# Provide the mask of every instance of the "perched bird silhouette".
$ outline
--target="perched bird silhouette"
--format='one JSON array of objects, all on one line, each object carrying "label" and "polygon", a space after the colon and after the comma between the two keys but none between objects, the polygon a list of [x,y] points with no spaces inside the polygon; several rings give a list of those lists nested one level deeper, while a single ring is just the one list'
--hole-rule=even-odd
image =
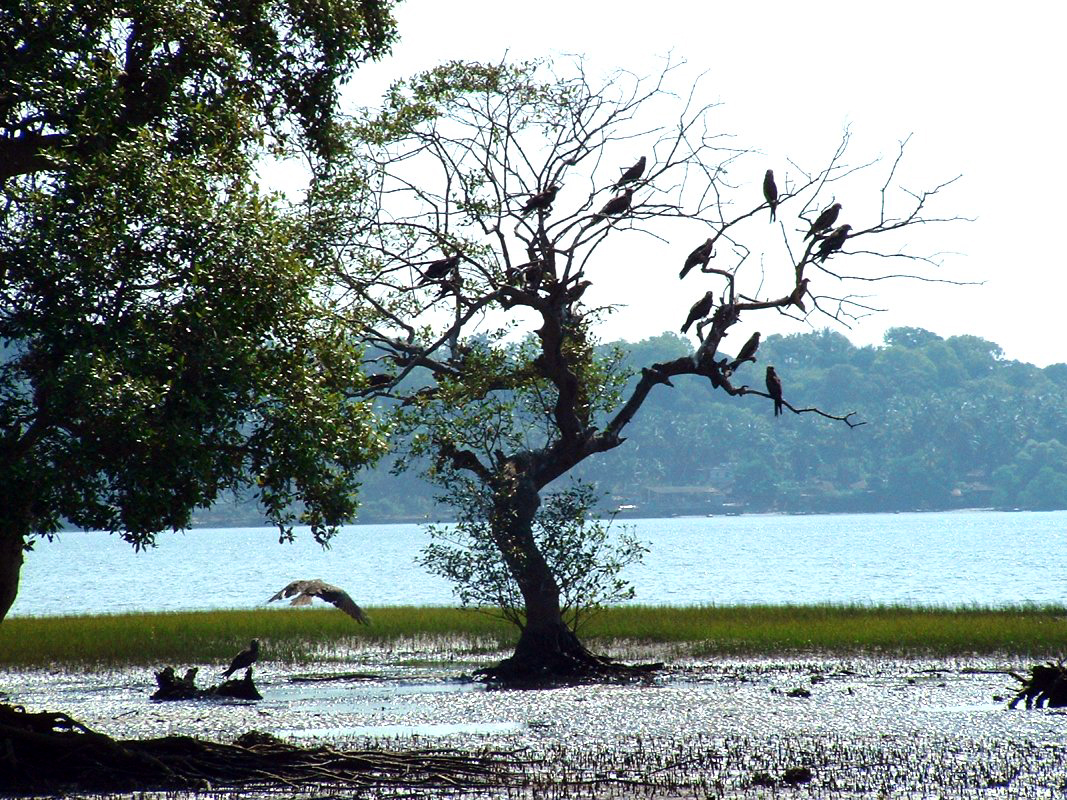
[{"label": "perched bird silhouette", "polygon": [[681,332],[684,334],[695,321],[705,317],[709,314],[713,306],[715,294],[714,291],[707,291],[705,295],[692,306],[685,324],[681,328]]},{"label": "perched bird silhouette", "polygon": [[460,255],[456,254],[451,256],[446,257],[430,262],[425,269],[419,282],[420,286],[434,281],[438,281],[447,278],[452,271],[460,264]]},{"label": "perched bird silhouette", "polygon": [[258,640],[254,639],[250,643],[249,648],[238,653],[232,660],[228,669],[223,672],[223,676],[227,678],[233,673],[241,669],[249,667],[258,660],[259,648]]},{"label": "perched bird silhouette", "polygon": [[776,217],[776,210],[778,203],[778,190],[774,179],[773,170],[768,169],[765,174],[763,185],[763,193],[766,200],[770,207],[770,221],[775,221]]},{"label": "perched bird silhouette", "polygon": [[620,188],[625,184],[629,182],[638,180],[642,176],[646,166],[646,157],[642,155],[638,162],[624,171],[619,179],[615,184],[616,189]]},{"label": "perched bird silhouette", "polygon": [[809,278],[803,278],[800,282],[794,289],[789,298],[789,303],[799,308],[802,312],[806,312],[806,307],[804,303],[803,298],[807,291],[807,286],[809,282]]},{"label": "perched bird silhouette", "polygon": [[595,216],[595,220],[599,221],[608,216],[616,216],[622,214],[629,209],[633,193],[633,189],[626,189],[622,194],[615,197],[608,201]]},{"label": "perched bird silhouette", "polygon": [[838,217],[842,207],[840,203],[836,203],[823,210],[812,224],[804,239],[806,239],[810,236],[816,236],[824,231],[829,230],[834,224]]},{"label": "perched bird silhouette", "polygon": [[782,383],[773,366],[768,366],[766,370],[766,384],[768,393],[774,401],[774,416],[778,416],[782,414],[783,409],[782,388]]},{"label": "perched bird silhouette", "polygon": [[290,605],[297,606],[303,606],[311,604],[313,597],[317,597],[332,604],[362,624],[369,624],[369,620],[362,610],[344,590],[318,579],[311,580],[297,580],[290,583],[270,598],[269,602],[291,597]]},{"label": "perched bird silhouette", "polygon": [[742,347],[733,361],[729,364],[729,370],[732,372],[738,368],[741,364],[747,361],[756,362],[755,355],[758,349],[760,342],[760,332],[755,332],[746,342]]},{"label": "perched bird silhouette", "polygon": [[526,215],[536,210],[544,210],[551,206],[560,187],[555,184],[550,184],[547,188],[533,195],[527,200],[522,209],[522,214]]},{"label": "perched bird silhouette", "polygon": [[815,256],[816,260],[823,262],[833,253],[841,249],[851,230],[851,226],[846,224],[836,228],[821,241],[819,248]]},{"label": "perched bird silhouette", "polygon": [[713,238],[708,238],[705,242],[692,251],[688,256],[678,278],[683,279],[692,268],[698,265],[702,267],[706,266],[712,256]]}]

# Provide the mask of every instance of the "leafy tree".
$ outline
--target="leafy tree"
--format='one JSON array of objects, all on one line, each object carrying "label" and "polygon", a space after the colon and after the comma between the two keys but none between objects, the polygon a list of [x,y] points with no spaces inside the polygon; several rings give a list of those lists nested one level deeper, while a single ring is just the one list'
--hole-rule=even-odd
[{"label": "leafy tree", "polygon": [[0,620],[15,600],[23,548],[68,520],[78,526],[119,531],[136,547],[150,546],[157,531],[188,526],[191,510],[209,505],[221,493],[252,483],[269,516],[290,536],[295,501],[320,542],[354,512],[355,471],[379,452],[366,405],[347,401],[363,384],[356,349],[319,313],[319,269],[299,248],[295,228],[256,187],[253,169],[266,141],[277,151],[298,147],[317,160],[337,150],[335,108],[337,82],[362,60],[385,52],[394,31],[387,3],[304,0],[217,2],[15,1],[0,8],[0,343],[0,464]]},{"label": "leafy tree", "polygon": [[[772,398],[763,387],[762,371],[733,361],[719,346],[738,321],[765,312],[845,318],[868,312],[849,292],[850,278],[839,265],[852,261],[852,241],[869,252],[879,238],[928,220],[925,209],[938,190],[911,193],[906,213],[893,217],[886,206],[866,223],[805,236],[832,193],[842,198],[859,172],[844,162],[845,142],[824,170],[779,177],[778,224],[762,258],[741,241],[766,242],[768,204],[759,199],[766,165],[753,166],[713,133],[712,109],[683,100],[673,109],[666,88],[674,66],[649,82],[621,73],[595,89],[581,72],[561,77],[543,65],[487,65],[452,63],[393,88],[384,108],[353,125],[353,163],[338,181],[321,183],[308,199],[321,242],[338,264],[337,291],[378,312],[373,324],[355,323],[363,338],[387,355],[377,360],[376,389],[400,403],[399,427],[412,433],[411,455],[428,457],[433,477],[448,486],[464,477],[479,487],[482,541],[518,586],[522,599],[521,633],[513,656],[487,673],[501,680],[617,674],[626,670],[587,651],[563,618],[559,580],[535,533],[542,492],[586,460],[615,449],[653,389],[702,385],[739,399]],[[687,353],[641,365],[631,382],[614,357],[605,357],[595,337],[595,323],[609,308],[592,301],[594,283],[629,265],[619,242],[645,236],[669,242],[668,266],[639,264],[643,270],[688,268],[695,304]],[[786,388],[783,408],[855,424],[852,418],[793,403],[794,393]],[[423,389],[404,391],[400,382],[415,372],[427,376]],[[642,129],[643,119],[673,120],[662,128]],[[883,178],[892,184],[898,158]],[[678,308],[679,323],[686,319],[687,302]]]}]

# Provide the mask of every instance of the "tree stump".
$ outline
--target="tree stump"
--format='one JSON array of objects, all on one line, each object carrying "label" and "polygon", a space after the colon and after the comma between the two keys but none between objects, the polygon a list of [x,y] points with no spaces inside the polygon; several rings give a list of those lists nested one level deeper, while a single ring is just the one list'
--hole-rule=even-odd
[{"label": "tree stump", "polygon": [[150,698],[155,701],[171,701],[203,698],[208,697],[228,697],[249,700],[259,700],[263,698],[256,688],[252,679],[252,667],[247,668],[242,679],[230,679],[218,685],[201,689],[196,687],[195,680],[198,668],[189,668],[181,678],[177,676],[173,667],[168,666],[155,674],[158,689]]},{"label": "tree stump", "polygon": [[1035,706],[1040,709],[1044,706],[1051,708],[1067,707],[1067,672],[1062,661],[1056,663],[1050,662],[1043,665],[1036,665],[1031,668],[1029,677],[1025,678],[1015,673],[1009,673],[1023,685],[1020,690],[1009,704],[1009,709],[1014,709],[1021,700],[1025,700],[1025,706],[1028,710]]}]

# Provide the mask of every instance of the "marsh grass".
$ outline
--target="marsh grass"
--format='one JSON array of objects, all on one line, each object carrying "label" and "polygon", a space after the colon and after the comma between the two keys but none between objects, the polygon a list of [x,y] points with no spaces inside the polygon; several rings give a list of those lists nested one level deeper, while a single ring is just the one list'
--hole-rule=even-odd
[{"label": "marsh grass", "polygon": [[[65,617],[13,617],[0,624],[0,667],[29,668],[70,665],[118,666],[225,662],[254,637],[269,645],[272,660],[297,664],[343,658],[346,651],[416,640],[476,653],[510,648],[517,636],[513,627],[484,613],[437,607],[384,607],[368,609],[373,625],[362,627],[334,609],[177,612]],[[665,645],[686,644],[686,651],[698,656],[779,654],[801,652],[876,652],[891,655],[955,655],[1004,653],[1044,659],[1067,652],[1067,607],[1026,606],[999,609],[968,607],[955,609],[848,605],[762,606],[627,606],[608,609],[591,618],[579,633],[595,651],[599,642],[628,642]]]}]

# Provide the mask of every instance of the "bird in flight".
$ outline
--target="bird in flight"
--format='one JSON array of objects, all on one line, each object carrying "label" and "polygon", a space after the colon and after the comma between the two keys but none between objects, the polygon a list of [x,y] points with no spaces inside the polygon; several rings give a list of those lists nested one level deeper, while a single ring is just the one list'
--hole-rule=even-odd
[{"label": "bird in flight", "polygon": [[369,624],[369,620],[363,611],[344,590],[318,579],[311,580],[297,580],[290,583],[270,598],[269,602],[291,597],[290,606],[301,606],[310,605],[313,598],[317,597],[332,604],[362,624]]},{"label": "bird in flight", "polygon": [[224,677],[229,678],[231,674],[241,669],[249,667],[258,660],[259,646],[258,640],[254,639],[250,643],[249,648],[238,653],[232,660],[228,669],[223,672]]},{"label": "bird in flight", "polygon": [[615,185],[616,189],[620,188],[626,183],[640,179],[646,167],[646,160],[645,156],[641,156],[639,160],[635,164],[624,171]]},{"label": "bird in flight", "polygon": [[773,170],[768,169],[765,174],[763,186],[763,193],[766,201],[770,207],[770,221],[773,222],[776,218],[776,210],[778,203],[778,191],[773,174]]}]

